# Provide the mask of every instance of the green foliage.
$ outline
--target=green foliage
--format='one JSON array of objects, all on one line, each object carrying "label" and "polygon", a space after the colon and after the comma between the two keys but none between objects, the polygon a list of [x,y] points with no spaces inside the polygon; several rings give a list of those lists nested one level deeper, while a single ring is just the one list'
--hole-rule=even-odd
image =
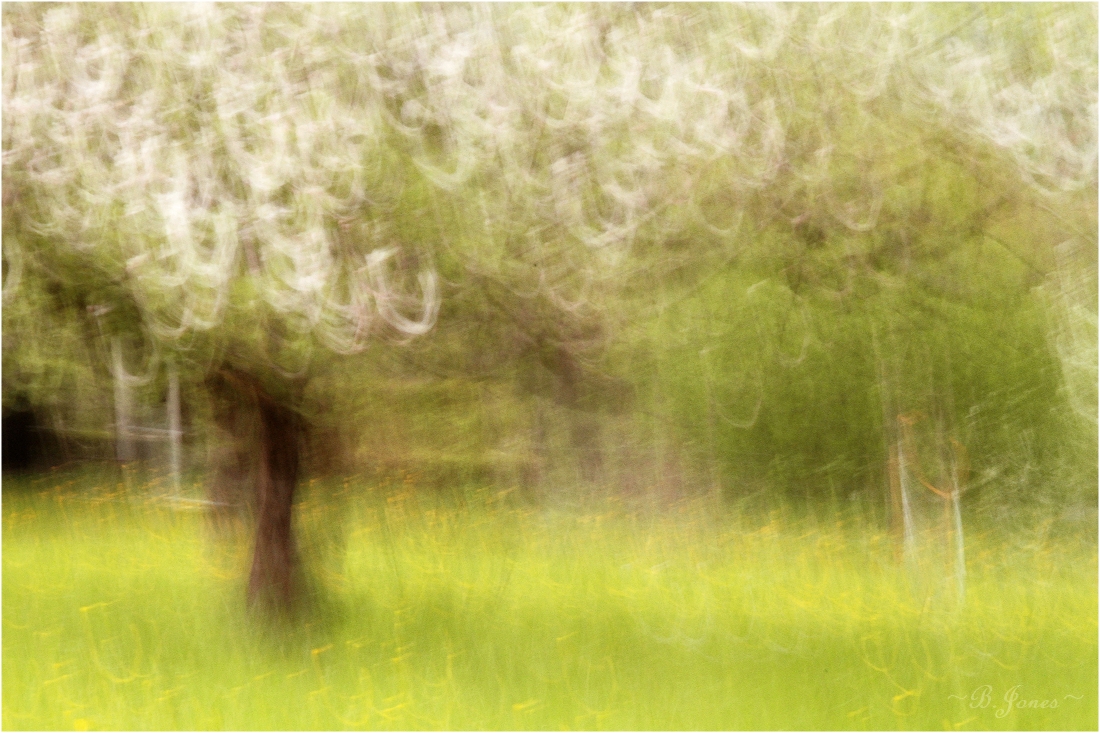
[{"label": "green foliage", "polygon": [[[154,354],[179,362],[185,394],[197,395],[210,371],[227,362],[253,373],[270,393],[310,415],[347,457],[403,452],[405,466],[435,451],[467,477],[488,475],[494,452],[565,465],[591,448],[590,465],[653,460],[658,473],[686,456],[694,465],[668,481],[691,493],[708,474],[731,496],[773,488],[789,496],[843,498],[862,491],[879,501],[899,415],[925,415],[921,428],[941,449],[957,440],[969,454],[975,497],[1032,496],[1036,488],[1080,497],[1096,474],[1096,23],[1092,6],[325,6],[129,6],[110,9],[15,4],[4,12],[5,405],[21,394],[36,404],[76,405],[88,422],[108,423],[105,375],[95,360],[109,337],[123,336],[130,364]],[[331,357],[365,350],[373,337],[380,352],[345,361]],[[159,377],[142,398],[155,402]]]},{"label": "green foliage", "polygon": [[[823,236],[831,243],[818,250],[803,250],[789,232],[759,232],[752,254],[718,272],[650,322],[650,344],[661,344],[650,379],[668,396],[667,411],[677,419],[699,455],[722,463],[726,490],[732,495],[754,491],[757,479],[767,475],[769,485],[798,496],[841,496],[884,484],[885,459],[898,415],[924,413],[967,449],[976,477],[1000,477],[999,498],[1007,498],[1010,485],[1026,476],[1027,490],[1060,491],[1055,468],[1065,467],[1067,418],[1072,415],[1057,361],[1045,336],[1048,328],[1043,302],[1031,289],[1036,276],[1003,243],[981,235],[937,243],[934,233],[917,241],[927,248],[905,252],[905,260],[841,259],[839,252],[875,252],[881,233],[857,239],[835,230]],[[1074,470],[1077,490],[1088,482],[1089,461],[1081,461]]]}]

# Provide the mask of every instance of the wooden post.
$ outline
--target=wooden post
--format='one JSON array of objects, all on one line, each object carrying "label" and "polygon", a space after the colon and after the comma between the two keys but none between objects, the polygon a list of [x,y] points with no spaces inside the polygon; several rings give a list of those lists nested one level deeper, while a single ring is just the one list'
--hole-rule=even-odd
[{"label": "wooden post", "polygon": [[889,488],[888,517],[893,543],[896,562],[901,563],[904,557],[904,546],[905,528],[902,516],[902,504],[900,482],[900,471],[898,449],[896,445],[891,445],[888,450],[887,469]]},{"label": "wooden post", "polygon": [[129,385],[126,380],[126,373],[124,368],[120,341],[117,337],[112,340],[112,373],[114,385],[114,396],[116,439],[116,458],[120,463],[125,464],[132,462],[136,457],[136,453],[133,438],[130,429],[130,422],[132,410],[132,399]]},{"label": "wooden post", "polygon": [[952,464],[952,488],[951,499],[955,530],[956,555],[955,560],[955,573],[959,606],[964,605],[966,590],[966,573],[963,529],[959,498],[968,478],[969,468],[965,449],[962,444],[956,441],[952,441],[955,451],[955,459]]},{"label": "wooden post", "polygon": [[167,405],[168,433],[170,445],[170,467],[172,479],[172,492],[173,498],[178,499],[181,495],[181,459],[182,437],[180,396],[178,371],[174,361],[170,360],[167,365],[168,385]]},{"label": "wooden post", "polygon": [[914,562],[916,558],[916,547],[912,513],[909,498],[909,489],[908,475],[906,470],[907,462],[900,430],[897,447],[898,462],[898,484],[900,492],[904,537],[904,556],[908,562]]}]

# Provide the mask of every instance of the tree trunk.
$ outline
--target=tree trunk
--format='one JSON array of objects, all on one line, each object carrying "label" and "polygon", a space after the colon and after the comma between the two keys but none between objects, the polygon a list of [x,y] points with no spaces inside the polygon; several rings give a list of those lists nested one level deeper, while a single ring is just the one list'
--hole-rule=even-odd
[{"label": "tree trunk", "polygon": [[292,505],[299,472],[299,456],[302,425],[299,415],[268,392],[257,378],[231,367],[222,367],[207,380],[208,389],[217,406],[214,412],[218,427],[231,435],[230,445],[221,447],[220,454],[224,460],[215,470],[215,479],[211,489],[213,495],[232,493],[239,483],[251,481],[254,487],[255,542],[248,589],[249,604],[275,611],[289,611],[296,600],[295,580],[297,560],[292,524]]},{"label": "tree trunk", "polygon": [[558,380],[558,401],[569,409],[569,433],[573,451],[582,479],[591,483],[602,477],[603,457],[601,448],[600,423],[598,416],[591,411],[591,405],[582,405],[582,373],[581,368],[573,354],[564,346],[558,346],[548,364]]},{"label": "tree trunk", "polygon": [[292,504],[298,476],[300,422],[296,413],[274,401],[257,386],[256,392],[260,422],[260,440],[259,463],[256,479],[256,540],[248,590],[249,602],[285,610],[291,607],[295,597],[294,581],[296,557],[292,528]]}]

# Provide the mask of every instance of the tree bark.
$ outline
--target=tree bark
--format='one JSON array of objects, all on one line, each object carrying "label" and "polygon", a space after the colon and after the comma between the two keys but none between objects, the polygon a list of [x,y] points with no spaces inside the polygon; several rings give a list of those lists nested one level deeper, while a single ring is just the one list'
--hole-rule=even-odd
[{"label": "tree bark", "polygon": [[257,386],[256,391],[260,423],[260,452],[256,483],[256,539],[248,591],[250,604],[259,604],[285,610],[291,607],[295,599],[294,577],[297,559],[292,527],[292,504],[298,477],[300,420],[295,412],[273,400]]},{"label": "tree bark", "polygon": [[569,434],[582,479],[591,482],[598,480],[602,475],[603,463],[599,417],[590,409],[592,405],[582,405],[584,395],[583,374],[575,356],[566,346],[559,345],[545,363],[557,378],[558,390],[557,401],[567,407],[570,412]]},{"label": "tree bark", "polygon": [[248,604],[279,612],[290,611],[296,600],[297,556],[292,524],[292,508],[299,470],[302,423],[298,413],[273,396],[255,376],[230,367],[222,367],[208,379],[208,390],[221,407],[215,413],[220,428],[232,434],[231,446],[222,450],[227,464],[218,467],[212,491],[230,492],[237,482],[251,480],[254,488],[255,542],[248,586]]}]

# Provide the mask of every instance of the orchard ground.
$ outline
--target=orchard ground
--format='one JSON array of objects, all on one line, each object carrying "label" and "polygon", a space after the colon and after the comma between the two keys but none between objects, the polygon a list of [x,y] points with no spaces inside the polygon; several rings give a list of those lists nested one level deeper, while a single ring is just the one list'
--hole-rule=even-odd
[{"label": "orchard ground", "polygon": [[134,482],[128,489],[108,473],[84,470],[5,480],[3,508],[3,728],[8,729],[1023,729],[1095,730],[1097,723],[1097,551],[1094,514],[1076,523],[1061,517],[1007,523],[968,515],[966,596],[961,606],[951,570],[930,551],[909,564],[898,561],[894,539],[859,510],[746,512],[698,498],[652,504],[612,498],[577,505],[524,503],[512,492],[471,488],[445,496],[420,490],[415,475],[387,482],[361,477],[304,486],[296,511],[308,580],[307,609],[289,626],[251,615],[244,601],[250,549],[248,527],[214,530],[204,513],[154,499],[161,487]]}]

